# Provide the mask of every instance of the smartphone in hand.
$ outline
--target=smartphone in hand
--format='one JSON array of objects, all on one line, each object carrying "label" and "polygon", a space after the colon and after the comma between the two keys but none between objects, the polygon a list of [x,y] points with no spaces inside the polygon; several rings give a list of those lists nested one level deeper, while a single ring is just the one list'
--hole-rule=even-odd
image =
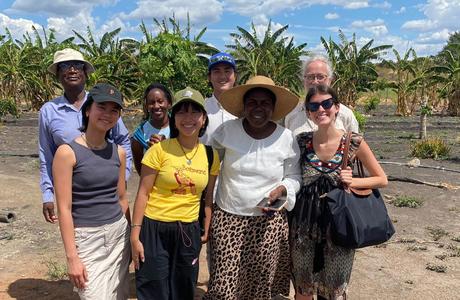
[{"label": "smartphone in hand", "polygon": [[269,210],[276,211],[280,211],[286,205],[287,201],[287,200],[285,197],[276,199],[275,201],[269,204],[269,199],[268,197],[264,197],[256,206],[256,207],[261,208],[265,208]]}]

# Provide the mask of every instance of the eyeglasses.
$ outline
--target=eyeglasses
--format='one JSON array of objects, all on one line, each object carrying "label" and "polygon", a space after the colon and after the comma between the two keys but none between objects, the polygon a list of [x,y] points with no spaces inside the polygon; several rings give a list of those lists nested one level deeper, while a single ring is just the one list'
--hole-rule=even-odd
[{"label": "eyeglasses", "polygon": [[328,76],[324,74],[319,73],[317,74],[308,74],[304,75],[304,78],[308,80],[309,81],[314,81],[315,79],[319,81],[321,81],[325,80]]},{"label": "eyeglasses", "polygon": [[65,62],[59,63],[58,68],[63,71],[66,72],[72,68],[73,68],[76,70],[82,71],[84,69],[85,65],[84,63],[76,61],[77,62]]},{"label": "eyeglasses", "polygon": [[318,111],[320,106],[321,106],[326,110],[331,108],[334,104],[334,98],[331,97],[331,98],[324,100],[320,102],[308,102],[307,107],[307,108],[310,112],[314,112]]}]

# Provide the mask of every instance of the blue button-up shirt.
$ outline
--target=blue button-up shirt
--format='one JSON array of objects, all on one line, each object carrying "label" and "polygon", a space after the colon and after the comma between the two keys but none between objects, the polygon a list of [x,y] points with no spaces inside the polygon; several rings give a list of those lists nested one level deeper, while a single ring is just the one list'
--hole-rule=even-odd
[{"label": "blue button-up shirt", "polygon": [[[69,143],[81,134],[79,129],[82,125],[82,118],[81,109],[78,109],[68,102],[64,95],[44,104],[40,110],[39,119],[39,149],[40,171],[40,185],[43,202],[54,202],[54,191],[52,173],[52,164],[55,153],[61,144]],[[126,152],[126,181],[130,176],[132,156],[129,137],[129,133],[121,118],[120,118],[114,128],[112,128],[109,139],[115,143],[122,146]],[[86,102],[86,95],[84,100]]]}]

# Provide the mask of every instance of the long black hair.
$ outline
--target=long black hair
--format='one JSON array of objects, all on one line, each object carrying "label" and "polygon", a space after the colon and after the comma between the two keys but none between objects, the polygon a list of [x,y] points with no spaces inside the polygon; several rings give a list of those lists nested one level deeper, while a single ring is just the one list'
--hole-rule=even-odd
[{"label": "long black hair", "polygon": [[199,133],[199,137],[203,136],[206,130],[209,123],[209,120],[207,116],[207,113],[202,106],[198,104],[193,101],[189,101],[185,100],[176,105],[172,107],[171,114],[169,123],[170,129],[170,138],[175,138],[179,136],[179,132],[176,126],[175,121],[175,114],[180,110],[183,108],[186,110],[188,110],[190,106],[193,110],[197,110],[201,111],[206,118],[205,122],[203,126],[200,130]]}]

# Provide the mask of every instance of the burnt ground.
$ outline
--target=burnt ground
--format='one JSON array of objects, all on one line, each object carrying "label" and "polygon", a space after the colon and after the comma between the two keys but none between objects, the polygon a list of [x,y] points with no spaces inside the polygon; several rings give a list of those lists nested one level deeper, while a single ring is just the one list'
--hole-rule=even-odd
[{"label": "burnt ground", "polygon": [[[426,185],[395,181],[391,181],[388,187],[381,190],[387,201],[387,206],[397,231],[392,240],[382,246],[365,248],[357,251],[349,292],[350,299],[459,299],[458,292],[460,281],[460,190],[440,188]],[[41,211],[37,149],[38,140],[37,113],[25,113],[18,119],[8,119],[0,127],[0,212],[13,211],[17,214],[17,220],[11,223],[0,223],[0,299],[78,299],[71,286],[64,278],[65,259],[64,252],[57,225],[48,224],[44,221]],[[385,107],[368,118],[364,136],[380,161],[405,163],[410,160],[409,154],[410,144],[418,141],[418,117],[403,118],[392,115],[392,108]],[[421,160],[422,165],[443,167],[460,171],[460,129],[459,118],[433,116],[428,118],[428,135],[442,138],[452,147],[449,160]],[[438,170],[383,164],[387,175],[412,178],[432,183],[445,183],[455,186],[460,186],[460,173]],[[401,196],[414,197],[424,202],[420,208],[397,207],[390,202]],[[198,290],[200,296],[205,289],[207,275],[204,256],[202,257]],[[134,200],[139,177],[134,173],[129,180],[128,190],[131,206]],[[124,117],[127,126],[132,129],[139,119],[131,114]],[[132,299],[136,295],[132,286]]]}]

